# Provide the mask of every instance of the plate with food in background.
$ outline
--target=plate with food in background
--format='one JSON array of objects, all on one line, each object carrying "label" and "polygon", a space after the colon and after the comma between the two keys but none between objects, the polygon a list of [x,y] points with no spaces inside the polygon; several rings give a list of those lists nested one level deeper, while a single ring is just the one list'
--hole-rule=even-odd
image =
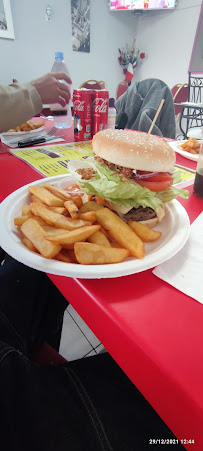
[{"label": "plate with food in background", "polygon": [[3,136],[11,137],[22,136],[25,134],[29,132],[29,135],[40,131],[44,130],[44,123],[42,122],[36,122],[28,121],[20,125],[13,129],[8,130],[8,131],[1,134]]},{"label": "plate with food in background", "polygon": [[36,122],[28,121],[13,129],[11,129],[6,132],[1,133],[0,137],[2,142],[7,145],[9,145],[21,138],[24,139],[34,136],[38,137],[36,136],[39,134],[43,134],[44,132],[44,123],[42,122]]},{"label": "plate with food in background", "polygon": [[190,138],[187,140],[182,140],[174,142],[169,142],[169,145],[178,153],[184,157],[193,161],[197,161],[198,160],[199,152],[200,152],[201,140],[198,140],[194,138]]},{"label": "plate with food in background", "polygon": [[[5,251],[17,260],[32,268],[52,274],[85,279],[115,278],[147,270],[165,261],[177,253],[184,245],[189,235],[190,225],[186,211],[176,199],[178,195],[186,196],[185,191],[172,186],[169,171],[174,163],[174,153],[165,141],[161,142],[159,138],[140,138],[136,144],[135,133],[126,135],[124,131],[105,131],[97,133],[97,139],[93,138],[93,149],[98,160],[89,159],[72,161],[71,174],[36,181],[17,190],[6,198],[0,206],[0,225],[1,231],[0,244]],[[109,152],[109,146],[112,146],[112,138],[114,142],[112,155],[114,159],[116,152],[119,165],[112,166],[112,158]],[[148,164],[143,169],[130,171],[130,166],[140,165],[144,163]],[[133,160],[131,155],[132,149],[136,149]],[[151,146],[154,151],[152,159]],[[161,154],[163,158],[162,164],[160,160]],[[158,150],[154,149],[157,142]],[[160,172],[155,171],[155,165]],[[123,152],[118,151],[122,148]]]}]

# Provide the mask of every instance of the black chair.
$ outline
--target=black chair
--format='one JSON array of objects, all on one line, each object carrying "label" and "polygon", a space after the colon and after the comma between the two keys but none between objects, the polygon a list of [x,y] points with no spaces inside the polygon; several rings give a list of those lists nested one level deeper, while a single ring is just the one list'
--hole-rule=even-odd
[{"label": "black chair", "polygon": [[[189,88],[188,102],[191,104],[183,104],[182,109],[180,120],[180,129],[183,134],[184,138],[187,139],[188,134],[191,129],[200,128],[203,126],[203,75],[194,75],[191,73],[189,73],[189,80],[188,84]],[[185,122],[185,127],[183,126]]]}]

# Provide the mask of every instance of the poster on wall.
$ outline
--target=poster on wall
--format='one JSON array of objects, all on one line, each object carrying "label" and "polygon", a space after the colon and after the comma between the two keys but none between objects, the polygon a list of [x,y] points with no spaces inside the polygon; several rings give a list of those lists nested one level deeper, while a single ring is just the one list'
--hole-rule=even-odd
[{"label": "poster on wall", "polygon": [[14,32],[10,4],[10,0],[0,0],[0,38],[15,39]]},{"label": "poster on wall", "polygon": [[72,46],[74,51],[85,52],[90,52],[90,0],[71,0],[71,7],[72,29]]}]

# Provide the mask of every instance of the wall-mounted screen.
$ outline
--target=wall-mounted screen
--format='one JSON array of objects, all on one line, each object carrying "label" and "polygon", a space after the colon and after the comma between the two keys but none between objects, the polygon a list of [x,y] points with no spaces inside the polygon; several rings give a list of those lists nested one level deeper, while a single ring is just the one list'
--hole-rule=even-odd
[{"label": "wall-mounted screen", "polygon": [[176,0],[111,0],[110,3],[110,10],[150,10],[167,9],[171,9],[175,7],[176,5]]}]

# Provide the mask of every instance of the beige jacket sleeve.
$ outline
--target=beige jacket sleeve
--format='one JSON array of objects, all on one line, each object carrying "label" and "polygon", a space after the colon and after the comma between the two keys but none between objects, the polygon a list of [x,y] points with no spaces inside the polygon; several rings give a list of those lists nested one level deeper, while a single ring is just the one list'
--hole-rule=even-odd
[{"label": "beige jacket sleeve", "polygon": [[41,98],[37,90],[33,87],[31,83],[22,84],[14,83],[8,86],[0,86],[0,133],[5,132],[11,128],[14,128],[18,125],[20,125],[30,119],[35,115],[39,113],[42,109],[42,105]]}]

